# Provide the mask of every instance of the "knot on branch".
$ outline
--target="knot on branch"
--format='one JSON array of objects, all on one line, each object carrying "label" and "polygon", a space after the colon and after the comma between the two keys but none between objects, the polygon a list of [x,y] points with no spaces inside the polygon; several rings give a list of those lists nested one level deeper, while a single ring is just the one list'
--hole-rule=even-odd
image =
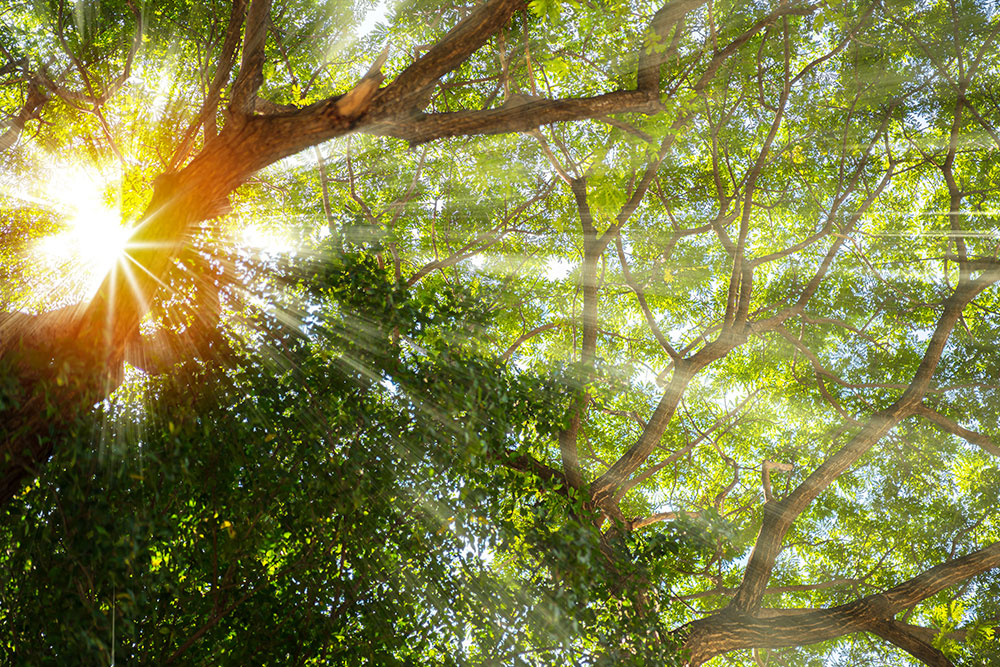
[{"label": "knot on branch", "polygon": [[368,110],[375,93],[378,89],[381,77],[377,78],[364,78],[351,90],[336,99],[333,105],[333,111],[342,118],[349,120],[353,120],[359,117]]},{"label": "knot on branch", "polygon": [[342,96],[334,99],[333,110],[338,116],[349,121],[358,118],[368,110],[384,78],[381,72],[381,68],[388,56],[389,49],[387,45],[378,56],[368,71],[354,87]]}]

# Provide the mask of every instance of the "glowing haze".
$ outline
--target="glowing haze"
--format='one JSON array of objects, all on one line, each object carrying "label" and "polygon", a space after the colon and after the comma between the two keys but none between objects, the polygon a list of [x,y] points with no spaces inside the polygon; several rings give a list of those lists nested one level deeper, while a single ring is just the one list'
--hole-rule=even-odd
[{"label": "glowing haze", "polygon": [[45,203],[65,216],[66,226],[62,231],[39,241],[36,248],[40,262],[61,277],[60,285],[46,286],[60,292],[82,290],[87,298],[92,296],[105,276],[122,255],[131,232],[129,228],[122,226],[120,213],[106,204],[103,195],[107,185],[100,175],[80,169],[58,170],[48,185]]}]

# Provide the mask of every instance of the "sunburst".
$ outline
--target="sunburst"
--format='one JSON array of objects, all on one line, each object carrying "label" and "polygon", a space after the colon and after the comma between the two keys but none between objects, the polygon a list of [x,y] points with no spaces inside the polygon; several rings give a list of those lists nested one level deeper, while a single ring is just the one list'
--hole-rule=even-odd
[{"label": "sunburst", "polygon": [[60,291],[67,291],[87,297],[92,296],[104,278],[122,258],[132,230],[122,223],[120,212],[106,203],[104,195],[108,185],[100,173],[77,168],[55,171],[47,188],[46,203],[63,217],[66,226],[58,233],[40,240],[36,248],[40,262],[60,277]]}]

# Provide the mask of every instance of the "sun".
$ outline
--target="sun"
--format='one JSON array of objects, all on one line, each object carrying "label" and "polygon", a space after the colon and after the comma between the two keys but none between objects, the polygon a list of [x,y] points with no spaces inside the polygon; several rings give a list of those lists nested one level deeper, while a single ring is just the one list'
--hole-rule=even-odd
[{"label": "sun", "polygon": [[40,240],[35,249],[41,262],[59,283],[59,291],[67,290],[88,298],[95,293],[104,278],[122,257],[132,230],[122,224],[120,212],[105,203],[104,195],[108,185],[101,174],[81,169],[55,171],[46,192],[47,203],[63,218],[66,226],[58,233]]}]

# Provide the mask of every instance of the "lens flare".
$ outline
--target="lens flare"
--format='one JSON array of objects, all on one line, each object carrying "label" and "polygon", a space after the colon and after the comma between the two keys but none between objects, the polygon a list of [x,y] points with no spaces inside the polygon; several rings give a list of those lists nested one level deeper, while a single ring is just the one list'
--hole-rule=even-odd
[{"label": "lens flare", "polygon": [[61,272],[68,288],[91,296],[122,255],[132,230],[121,224],[120,214],[104,202],[103,195],[106,185],[99,175],[80,170],[70,170],[56,173],[46,197],[65,216],[66,227],[58,233],[41,240],[37,247],[39,258],[44,264]]}]

